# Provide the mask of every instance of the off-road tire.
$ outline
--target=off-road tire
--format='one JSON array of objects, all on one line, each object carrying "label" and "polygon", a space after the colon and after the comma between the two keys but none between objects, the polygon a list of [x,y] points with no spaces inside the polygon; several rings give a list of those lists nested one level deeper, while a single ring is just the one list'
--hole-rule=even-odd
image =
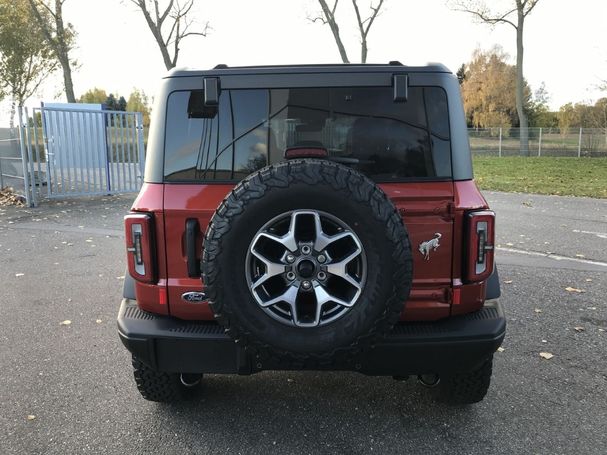
[{"label": "off-road tire", "polygon": [[486,395],[491,381],[493,359],[490,357],[477,367],[471,370],[464,372],[459,372],[446,377],[441,377],[440,382],[436,388],[436,397],[438,401],[449,404],[458,405],[463,405],[476,403],[482,401]]},{"label": "off-road tire", "polygon": [[[371,345],[388,332],[398,320],[410,292],[413,272],[413,261],[408,233],[396,208],[383,191],[368,178],[352,169],[328,160],[296,159],[268,166],[252,174],[238,184],[222,202],[212,218],[205,236],[201,268],[205,292],[216,318],[228,335],[244,346],[254,349],[260,359],[271,357],[280,360],[284,367],[330,363],[338,356],[357,353]],[[307,328],[289,327],[274,320],[260,309],[247,286],[244,268],[246,251],[255,233],[268,221],[281,213],[299,209],[309,209],[323,211],[349,223],[364,245],[369,272],[364,290],[351,310],[339,319],[321,327]]]},{"label": "off-road tire", "polygon": [[179,373],[168,373],[155,371],[133,356],[132,361],[134,377],[138,389],[143,398],[150,401],[168,403],[177,402],[191,399],[196,396],[200,389],[200,384],[190,387],[185,386],[181,381]]}]

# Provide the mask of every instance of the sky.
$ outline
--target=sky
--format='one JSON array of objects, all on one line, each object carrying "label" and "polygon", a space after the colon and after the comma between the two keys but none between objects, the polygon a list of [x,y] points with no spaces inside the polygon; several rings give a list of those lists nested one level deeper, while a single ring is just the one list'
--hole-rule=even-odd
[{"label": "sky", "polygon": [[[195,0],[194,16],[201,27],[207,20],[212,28],[207,37],[189,37],[182,45],[178,66],[207,69],[221,62],[232,66],[261,64],[340,63],[339,54],[328,26],[309,21],[320,11],[316,0]],[[534,91],[543,81],[550,96],[549,106],[555,109],[568,102],[592,102],[602,96],[597,87],[607,76],[607,0],[541,0],[525,23],[525,76]],[[161,78],[166,72],[160,53],[141,13],[129,0],[68,0],[64,6],[64,18],[73,24],[78,34],[77,47],[72,54],[79,63],[73,74],[76,97],[96,86],[127,97],[134,88],[142,89],[152,98]],[[490,26],[477,23],[469,15],[449,10],[445,0],[385,0],[385,6],[369,33],[369,63],[384,63],[394,59],[410,65],[440,62],[455,72],[461,64],[468,61],[476,48],[488,49],[498,43],[515,60],[515,30],[509,25]],[[336,14],[351,61],[359,61],[360,48],[357,28],[350,0],[341,0]],[[31,107],[42,101],[63,101],[61,72],[48,77],[40,93],[28,102]],[[7,124],[8,108],[5,100],[0,106],[0,124]],[[514,0],[490,0],[491,6],[510,5]],[[359,0],[360,5],[368,5],[368,0]]]}]

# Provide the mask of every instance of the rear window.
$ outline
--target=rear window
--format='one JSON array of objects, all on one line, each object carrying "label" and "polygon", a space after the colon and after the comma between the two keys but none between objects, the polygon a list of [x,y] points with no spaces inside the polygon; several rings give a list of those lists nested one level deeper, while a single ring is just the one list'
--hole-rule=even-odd
[{"label": "rear window", "polygon": [[213,118],[189,118],[188,105],[202,104],[203,90],[172,92],[168,98],[164,164],[165,182],[236,181],[269,164],[283,160],[285,150],[291,147],[305,146],[326,148],[330,158],[358,170],[377,182],[384,182],[431,179],[447,179],[451,177],[451,158],[447,98],[443,89],[436,87],[410,87],[407,103],[394,103],[392,87],[340,88],[254,89],[250,90],[221,90],[217,112]]}]

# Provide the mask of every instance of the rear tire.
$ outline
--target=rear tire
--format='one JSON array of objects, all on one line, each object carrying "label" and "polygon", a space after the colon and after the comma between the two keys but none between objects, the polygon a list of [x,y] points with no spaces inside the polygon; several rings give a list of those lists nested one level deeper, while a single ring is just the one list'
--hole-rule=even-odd
[{"label": "rear tire", "polygon": [[134,370],[134,376],[137,387],[142,397],[149,401],[169,403],[183,401],[191,399],[197,395],[201,387],[202,374],[198,375],[160,372],[152,369],[133,356],[132,363]]},{"label": "rear tire", "polygon": [[474,369],[465,372],[461,372],[445,377],[441,377],[440,383],[436,386],[436,397],[438,401],[449,404],[458,405],[463,405],[476,403],[482,401],[486,395],[490,384],[492,372],[492,356]]}]

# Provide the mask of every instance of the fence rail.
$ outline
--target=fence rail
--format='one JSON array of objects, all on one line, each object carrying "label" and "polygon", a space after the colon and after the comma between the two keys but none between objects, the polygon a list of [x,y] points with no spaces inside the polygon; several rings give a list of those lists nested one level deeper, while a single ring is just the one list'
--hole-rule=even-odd
[{"label": "fence rail", "polygon": [[[528,128],[529,142],[529,156],[583,157],[607,157],[607,128],[571,128],[567,129],[555,128]],[[472,128],[468,130],[472,154],[491,156],[520,156],[520,128],[497,128]]]}]

